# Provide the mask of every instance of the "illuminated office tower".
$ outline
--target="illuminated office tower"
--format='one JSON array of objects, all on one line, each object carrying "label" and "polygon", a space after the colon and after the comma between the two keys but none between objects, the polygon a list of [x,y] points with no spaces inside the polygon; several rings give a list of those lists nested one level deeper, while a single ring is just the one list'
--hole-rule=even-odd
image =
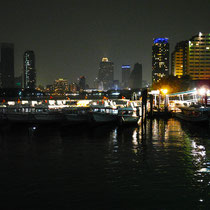
[{"label": "illuminated office tower", "polygon": [[109,61],[108,58],[102,58],[102,61],[100,63],[99,72],[98,81],[99,79],[99,84],[103,86],[102,89],[105,90],[111,89],[113,83],[114,77],[114,63]]},{"label": "illuminated office tower", "polygon": [[173,76],[177,76],[179,78],[186,74],[187,64],[187,59],[188,45],[188,41],[182,41],[178,43],[177,43],[171,57],[171,73]]},{"label": "illuminated office tower", "polygon": [[155,40],[154,38],[152,49],[152,81],[155,82],[159,81],[162,77],[169,75],[169,47],[168,38],[156,38]]},{"label": "illuminated office tower", "polygon": [[129,81],[131,70],[131,69],[130,65],[122,65],[122,88],[129,88]]},{"label": "illuminated office tower", "polygon": [[26,51],[24,54],[24,88],[35,89],[36,87],[36,77],[35,60],[35,55],[33,51]]},{"label": "illuminated office tower", "polygon": [[193,80],[205,80],[210,79],[210,34],[208,33],[204,34],[200,32],[198,35],[193,36],[190,40],[188,44],[189,50],[188,49],[187,66],[187,74],[190,75]]},{"label": "illuminated office tower", "polygon": [[0,83],[0,88],[10,88],[14,87],[14,44],[8,43],[1,43],[0,46]]}]

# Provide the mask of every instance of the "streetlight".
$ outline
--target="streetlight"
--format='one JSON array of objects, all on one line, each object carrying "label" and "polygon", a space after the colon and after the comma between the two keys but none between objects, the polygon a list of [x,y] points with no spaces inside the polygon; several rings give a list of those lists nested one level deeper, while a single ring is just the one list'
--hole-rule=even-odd
[{"label": "streetlight", "polygon": [[166,109],[168,109],[167,104],[167,95],[166,94],[168,93],[168,89],[161,89],[162,94],[165,96],[164,104],[165,108],[165,112],[169,111]]},{"label": "streetlight", "polygon": [[207,89],[204,87],[203,87],[198,90],[198,94],[202,96],[202,104],[203,102],[203,98],[204,100],[204,104],[206,108],[207,104]]}]

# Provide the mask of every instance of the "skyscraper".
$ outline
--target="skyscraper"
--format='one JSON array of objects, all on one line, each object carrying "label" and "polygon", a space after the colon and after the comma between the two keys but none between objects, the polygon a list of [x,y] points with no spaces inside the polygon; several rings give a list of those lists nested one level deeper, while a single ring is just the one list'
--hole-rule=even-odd
[{"label": "skyscraper", "polygon": [[122,88],[129,88],[129,81],[131,69],[130,65],[122,65]]},{"label": "skyscraper", "polygon": [[1,53],[0,58],[0,88],[10,88],[14,87],[14,44],[8,43],[1,43],[0,48]]},{"label": "skyscraper", "polygon": [[136,89],[141,88],[142,88],[142,64],[136,63],[134,66],[134,68],[131,73],[130,76],[129,82],[130,84],[129,83],[130,88]]},{"label": "skyscraper", "polygon": [[114,78],[114,63],[109,61],[108,58],[102,58],[102,62],[101,60],[99,70],[99,74],[98,78],[99,82],[103,87],[102,89],[109,90],[107,89],[111,89]]},{"label": "skyscraper", "polygon": [[188,45],[188,41],[182,41],[178,43],[177,43],[171,57],[171,74],[178,77],[179,78],[184,75],[186,74],[187,68],[187,61]]},{"label": "skyscraper", "polygon": [[85,76],[81,76],[79,79],[79,86],[80,90],[85,90],[86,88],[86,80]]},{"label": "skyscraper", "polygon": [[35,60],[35,55],[33,51],[26,51],[24,54],[24,88],[26,88],[35,89],[36,85],[36,77]]},{"label": "skyscraper", "polygon": [[152,49],[152,81],[155,82],[159,81],[162,77],[169,75],[169,47],[168,38],[156,38],[155,40],[154,38]]},{"label": "skyscraper", "polygon": [[188,47],[189,47],[187,59],[187,74],[190,75],[193,80],[205,80],[210,79],[210,34],[208,33],[205,34],[200,32],[200,33],[194,36],[190,39]]}]

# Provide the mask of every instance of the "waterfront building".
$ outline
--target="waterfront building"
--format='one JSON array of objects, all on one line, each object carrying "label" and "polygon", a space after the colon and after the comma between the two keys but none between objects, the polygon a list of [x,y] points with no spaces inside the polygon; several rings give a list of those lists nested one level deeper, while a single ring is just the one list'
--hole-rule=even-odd
[{"label": "waterfront building", "polygon": [[59,94],[63,94],[68,91],[69,91],[69,86],[68,81],[62,78],[60,78],[54,81],[54,89],[55,93]]},{"label": "waterfront building", "polygon": [[131,69],[130,65],[122,65],[122,88],[129,88],[129,81],[131,70]]},{"label": "waterfront building", "polygon": [[1,43],[0,46],[0,83],[0,88],[13,88],[14,86],[14,44],[10,43]]},{"label": "waterfront building", "polygon": [[205,33],[205,34],[200,32],[200,33],[194,36],[190,39],[188,43],[188,47],[187,66],[187,74],[190,75],[193,80],[209,80],[210,78],[210,33]]},{"label": "waterfront building", "polygon": [[85,76],[81,76],[78,80],[79,80],[79,89],[81,90],[85,90],[86,88],[86,80]]},{"label": "waterfront building", "polygon": [[103,90],[106,90],[111,89],[113,83],[114,77],[114,63],[109,61],[108,58],[102,58],[102,61],[100,62],[99,71],[99,77],[98,75],[99,84],[102,85]]},{"label": "waterfront building", "polygon": [[26,51],[24,54],[24,88],[31,89],[35,89],[36,87],[36,77],[35,60],[35,55],[33,51]]},{"label": "waterfront building", "polygon": [[129,84],[130,88],[134,89],[141,88],[142,88],[142,64],[136,63],[134,66],[134,68],[131,73],[130,75]]},{"label": "waterfront building", "polygon": [[163,77],[169,75],[169,47],[168,38],[156,38],[155,40],[154,38],[152,49],[152,80],[153,82],[157,82]]},{"label": "waterfront building", "polygon": [[178,43],[177,43],[173,52],[171,56],[171,73],[173,76],[177,76],[179,78],[186,74],[187,68],[187,63],[188,45],[188,41],[182,41]]}]

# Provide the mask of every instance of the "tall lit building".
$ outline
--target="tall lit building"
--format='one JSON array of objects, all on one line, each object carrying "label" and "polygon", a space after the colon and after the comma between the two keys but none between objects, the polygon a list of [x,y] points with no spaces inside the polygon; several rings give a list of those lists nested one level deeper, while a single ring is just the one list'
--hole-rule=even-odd
[{"label": "tall lit building", "polygon": [[0,83],[0,88],[13,88],[14,86],[14,44],[8,43],[1,43],[0,46]]},{"label": "tall lit building", "polygon": [[141,88],[142,88],[142,64],[136,63],[134,66],[134,68],[131,73],[130,75],[129,84],[130,88],[136,89]]},{"label": "tall lit building", "polygon": [[63,94],[68,91],[69,91],[69,85],[68,81],[62,78],[55,80],[54,83],[54,91],[58,94]]},{"label": "tall lit building", "polygon": [[108,58],[102,58],[102,61],[100,63],[99,72],[98,81],[99,79],[99,84],[103,85],[102,86],[102,89],[106,90],[111,89],[113,83],[114,77],[114,63],[109,61]]},{"label": "tall lit building", "polygon": [[188,43],[189,47],[187,59],[187,74],[190,75],[193,80],[205,80],[210,79],[210,34],[208,33],[205,34],[200,32],[200,33],[192,37]]},{"label": "tall lit building", "polygon": [[129,88],[129,81],[131,70],[131,69],[130,65],[122,65],[122,88]]},{"label": "tall lit building", "polygon": [[178,43],[177,43],[173,52],[171,56],[171,74],[180,78],[184,75],[186,74],[187,68],[187,59],[188,45],[188,41],[182,41]]},{"label": "tall lit building", "polygon": [[168,38],[156,38],[155,40],[154,38],[152,49],[152,81],[155,82],[159,81],[162,77],[169,75],[169,47]]},{"label": "tall lit building", "polygon": [[36,77],[35,60],[35,55],[33,51],[26,51],[24,54],[24,88],[35,89],[36,87]]}]

